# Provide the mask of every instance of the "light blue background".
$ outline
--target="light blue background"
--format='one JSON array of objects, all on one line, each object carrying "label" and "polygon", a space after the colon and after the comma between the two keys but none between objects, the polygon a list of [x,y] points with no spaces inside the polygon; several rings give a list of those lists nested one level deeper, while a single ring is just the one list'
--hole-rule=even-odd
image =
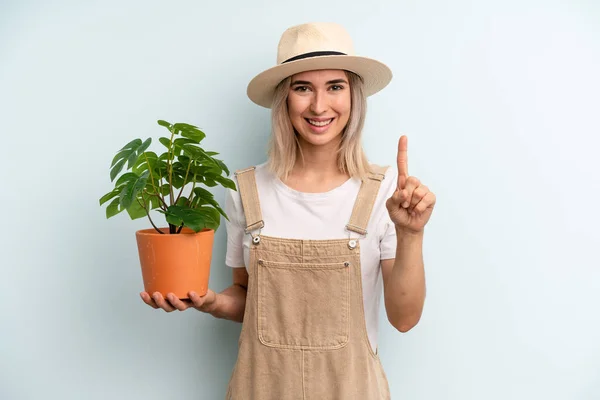
[{"label": "light blue background", "polygon": [[[134,231],[149,226],[147,220],[130,221],[125,214],[107,221],[97,199],[111,188],[107,169],[116,150],[132,138],[163,135],[156,119],[195,123],[207,132],[206,147],[220,152],[232,170],[264,161],[269,127],[268,111],[252,104],[244,94],[249,79],[274,63],[279,36],[287,26],[309,21],[335,21],[346,25],[360,54],[382,59],[396,74],[389,88],[370,99],[364,146],[373,162],[394,164],[398,136],[409,135],[409,170],[437,194],[438,204],[426,231],[424,252],[429,293],[421,323],[406,335],[389,326],[382,311],[380,349],[394,399],[495,400],[591,400],[600,398],[600,236],[598,232],[600,189],[598,152],[600,128],[600,7],[596,1],[441,1],[214,1],[42,2],[5,0],[0,3],[0,89],[2,196],[0,303],[0,400],[45,399],[222,399],[235,359],[240,325],[193,311],[168,314],[150,309],[137,296],[142,287]],[[225,227],[217,232],[210,287],[219,291],[230,285],[230,272],[224,265]],[[224,201],[223,189],[213,189],[218,201]]]}]

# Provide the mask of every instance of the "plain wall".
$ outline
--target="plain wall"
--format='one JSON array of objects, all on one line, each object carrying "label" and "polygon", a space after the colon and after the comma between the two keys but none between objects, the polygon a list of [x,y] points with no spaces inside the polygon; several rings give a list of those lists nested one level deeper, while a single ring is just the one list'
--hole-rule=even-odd
[{"label": "plain wall", "polygon": [[[274,64],[279,36],[289,26],[310,21],[342,22],[354,38],[358,53],[385,61],[396,75],[388,88],[370,99],[364,145],[372,162],[395,164],[397,138],[409,135],[409,171],[437,194],[438,204],[426,229],[424,251],[428,293],[421,323],[404,335],[392,328],[381,309],[380,352],[394,399],[497,400],[591,400],[600,398],[600,236],[598,232],[600,189],[598,150],[600,143],[600,7],[596,1],[441,1],[192,1],[64,2],[0,1],[0,140],[2,219],[0,294],[0,399],[222,399],[235,361],[240,325],[196,312],[166,313],[146,307],[138,296],[142,284],[134,232],[150,226],[146,219],[130,221],[125,213],[107,221],[97,199],[110,190],[109,164],[117,150],[129,140],[163,135],[156,119],[197,124],[206,132],[205,147],[219,152],[232,170],[263,162],[269,131],[269,113],[246,99],[246,84],[257,73]],[[210,286],[218,292],[230,284],[230,270],[224,266],[225,226],[217,231]],[[213,188],[217,200],[224,201],[224,189]]]}]

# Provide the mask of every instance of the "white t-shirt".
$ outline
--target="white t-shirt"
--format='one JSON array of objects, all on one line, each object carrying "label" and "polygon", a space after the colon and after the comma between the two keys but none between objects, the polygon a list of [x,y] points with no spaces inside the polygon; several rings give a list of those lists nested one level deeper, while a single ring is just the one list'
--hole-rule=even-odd
[{"label": "white t-shirt", "polygon": [[[268,170],[265,163],[256,167],[255,173],[263,220],[265,225],[261,233],[267,236],[291,239],[316,240],[341,239],[351,237],[360,239],[360,253],[363,295],[367,332],[374,352],[377,348],[379,306],[383,287],[381,273],[380,260],[396,258],[396,235],[394,225],[390,219],[385,204],[397,187],[397,172],[392,168],[388,168],[385,178],[382,182],[367,228],[368,233],[366,237],[346,230],[361,183],[359,179],[350,179],[335,189],[324,193],[306,193],[293,190]],[[227,190],[225,209],[230,221],[225,220],[227,232],[227,241],[226,264],[230,267],[248,267],[251,235],[245,233],[246,222],[239,192]]]}]

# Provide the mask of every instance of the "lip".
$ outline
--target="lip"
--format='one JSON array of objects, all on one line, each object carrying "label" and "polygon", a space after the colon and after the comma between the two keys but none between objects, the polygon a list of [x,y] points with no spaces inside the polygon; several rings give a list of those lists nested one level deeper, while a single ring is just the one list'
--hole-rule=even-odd
[{"label": "lip", "polygon": [[331,126],[335,120],[335,117],[331,118],[310,118],[310,121],[311,120],[319,122],[330,120],[332,121],[327,125],[320,127],[312,125],[308,120],[309,120],[309,118],[305,118],[305,122],[309,128],[313,133],[321,134],[327,131]]},{"label": "lip", "polygon": [[317,118],[305,117],[305,119],[309,120],[318,121],[316,122],[321,122],[333,119],[336,117],[331,117],[325,118],[321,117]]}]

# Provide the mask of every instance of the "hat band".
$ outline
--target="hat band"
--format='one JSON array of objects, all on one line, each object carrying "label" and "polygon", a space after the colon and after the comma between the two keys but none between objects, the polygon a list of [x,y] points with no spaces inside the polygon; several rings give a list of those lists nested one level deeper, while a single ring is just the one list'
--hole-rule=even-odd
[{"label": "hat band", "polygon": [[316,52],[311,52],[298,55],[288,59],[282,62],[282,64],[303,59],[322,56],[341,55],[348,55],[345,53],[334,51],[314,51]]}]

